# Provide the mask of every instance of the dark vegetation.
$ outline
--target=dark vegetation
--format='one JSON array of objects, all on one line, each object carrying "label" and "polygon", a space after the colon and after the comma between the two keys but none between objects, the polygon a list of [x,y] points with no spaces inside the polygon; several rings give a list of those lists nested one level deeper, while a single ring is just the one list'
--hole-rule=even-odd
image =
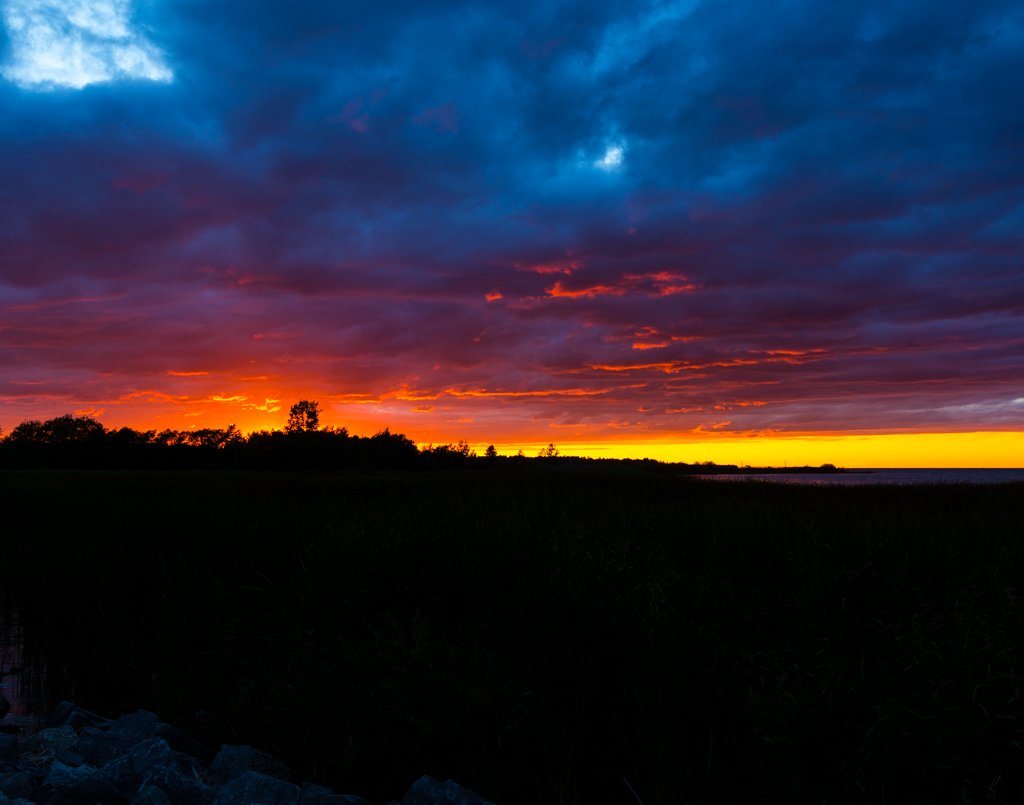
[{"label": "dark vegetation", "polygon": [[421,773],[453,778],[501,803],[622,802],[667,803],[730,802],[1020,802],[1024,796],[1024,707],[1019,670],[1024,667],[1022,486],[818,487],[694,481],[644,464],[567,466],[546,460],[480,460],[473,470],[358,472],[223,472],[25,471],[0,473],[0,589],[5,609],[18,611],[29,657],[46,662],[45,690],[107,713],[149,707],[209,744],[248,742],[282,757],[296,772],[384,802]]},{"label": "dark vegetation", "polygon": [[[492,444],[480,458],[465,441],[418,448],[412,440],[387,428],[369,437],[350,435],[346,428],[319,427],[319,403],[302,399],[292,406],[284,430],[244,434],[233,425],[225,429],[138,431],[127,427],[108,429],[91,417],[67,415],[44,421],[32,420],[21,423],[5,436],[0,433],[0,469],[93,469],[176,470],[197,469],[307,470],[367,470],[467,468],[489,462],[523,461],[525,456],[500,457]],[[663,464],[650,460],[589,459],[561,456],[553,443],[539,451],[538,458],[563,465],[647,465],[650,470],[695,473],[784,472],[778,468],[740,469],[734,465],[698,464]],[[787,472],[839,472],[830,464],[819,467],[788,468]]]}]

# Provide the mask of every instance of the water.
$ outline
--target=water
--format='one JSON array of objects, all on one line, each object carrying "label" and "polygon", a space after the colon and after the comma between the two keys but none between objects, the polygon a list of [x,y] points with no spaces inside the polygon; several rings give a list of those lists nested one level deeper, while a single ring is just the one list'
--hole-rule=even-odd
[{"label": "water", "polygon": [[778,483],[813,485],[869,485],[874,484],[895,485],[943,483],[996,484],[1003,483],[1024,482],[1024,469],[966,469],[962,468],[940,469],[901,468],[897,469],[857,469],[842,473],[756,474],[714,475],[698,476],[707,479],[731,481],[756,480]]}]

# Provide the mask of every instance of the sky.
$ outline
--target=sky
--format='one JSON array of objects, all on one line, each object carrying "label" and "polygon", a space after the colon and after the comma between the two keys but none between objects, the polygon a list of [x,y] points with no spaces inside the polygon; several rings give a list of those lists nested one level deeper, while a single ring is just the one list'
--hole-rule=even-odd
[{"label": "sky", "polygon": [[0,0],[0,426],[67,413],[94,416],[109,426],[280,428],[298,398],[319,400],[327,423],[367,435],[387,426],[425,444],[464,440],[508,452],[553,442],[565,452],[777,464],[1021,466],[1024,451],[1024,6],[999,0],[899,0],[857,3],[700,1],[324,2],[317,0]]}]

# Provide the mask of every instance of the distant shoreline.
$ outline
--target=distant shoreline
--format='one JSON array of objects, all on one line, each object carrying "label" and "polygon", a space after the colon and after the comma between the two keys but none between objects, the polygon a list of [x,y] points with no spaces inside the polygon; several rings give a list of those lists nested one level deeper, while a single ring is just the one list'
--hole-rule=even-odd
[{"label": "distant shoreline", "polygon": [[806,471],[802,468],[775,470],[764,471],[708,472],[693,477],[719,481],[754,481],[810,485],[857,486],[881,485],[892,486],[950,484],[985,484],[1024,483],[1024,469],[988,468],[858,468],[827,472]]},{"label": "distant shoreline", "polygon": [[690,471],[702,475],[735,475],[796,474],[835,474],[858,473],[870,473],[875,471],[870,469],[847,469],[828,464],[817,466],[779,467],[742,467],[734,465],[696,464],[683,465]]}]

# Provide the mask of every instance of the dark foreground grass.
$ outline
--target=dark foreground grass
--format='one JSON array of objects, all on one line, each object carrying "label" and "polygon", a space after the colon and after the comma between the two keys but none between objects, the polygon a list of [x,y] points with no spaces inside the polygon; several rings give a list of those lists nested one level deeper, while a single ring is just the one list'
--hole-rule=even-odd
[{"label": "dark foreground grass", "polygon": [[6,605],[18,609],[32,654],[46,658],[50,694],[110,712],[149,707],[210,742],[248,742],[284,757],[299,773],[384,802],[421,773],[452,777],[502,803],[637,802],[629,787],[648,805],[692,802],[1024,802],[1024,701],[1021,697],[1024,488],[1020,487],[824,487],[707,482],[604,471],[535,470],[335,477],[276,474],[7,473],[0,476],[2,588]]}]

